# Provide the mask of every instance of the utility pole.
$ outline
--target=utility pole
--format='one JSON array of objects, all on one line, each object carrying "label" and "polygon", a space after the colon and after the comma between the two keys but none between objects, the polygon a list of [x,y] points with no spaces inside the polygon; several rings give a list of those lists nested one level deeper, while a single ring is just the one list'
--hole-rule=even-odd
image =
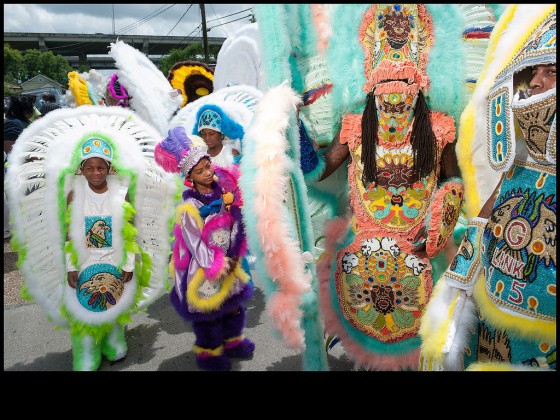
[{"label": "utility pole", "polygon": [[205,13],[205,7],[203,3],[200,3],[199,6],[200,6],[201,14],[202,25],[203,37],[203,44],[205,60],[205,63],[209,64],[209,52],[207,36],[206,22]]}]

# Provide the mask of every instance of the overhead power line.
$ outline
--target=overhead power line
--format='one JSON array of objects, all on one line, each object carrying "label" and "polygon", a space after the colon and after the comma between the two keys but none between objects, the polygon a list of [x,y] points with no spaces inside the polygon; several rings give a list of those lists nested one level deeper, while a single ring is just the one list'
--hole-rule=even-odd
[{"label": "overhead power line", "polygon": [[226,25],[227,24],[240,20],[248,18],[251,18],[252,15],[250,14],[243,17],[238,18],[227,22],[212,26],[213,27],[207,28],[207,32],[209,32],[211,29]]}]

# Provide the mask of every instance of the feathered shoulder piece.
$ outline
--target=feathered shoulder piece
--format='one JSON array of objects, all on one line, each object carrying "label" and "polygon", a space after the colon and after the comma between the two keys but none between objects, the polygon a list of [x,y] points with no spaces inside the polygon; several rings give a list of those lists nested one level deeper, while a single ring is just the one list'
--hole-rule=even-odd
[{"label": "feathered shoulder piece", "polygon": [[141,266],[135,270],[138,280],[137,306],[142,308],[166,291],[167,259],[170,250],[168,226],[172,218],[176,183],[153,160],[153,150],[159,137],[157,132],[131,111],[117,107],[103,107],[83,105],[77,108],[62,109],[55,113],[50,113],[30,126],[22,134],[14,146],[9,158],[6,179],[8,198],[14,231],[14,243],[20,254],[22,271],[29,294],[39,303],[50,318],[60,325],[66,324],[60,312],[66,278],[64,249],[66,241],[66,227],[68,214],[66,198],[77,178],[76,174],[81,160],[81,146],[88,138],[99,138],[111,146],[113,151],[112,164],[115,173],[108,175],[122,185],[127,185],[130,204],[134,213],[134,227],[139,231],[133,240],[124,239],[126,248],[141,254]]}]

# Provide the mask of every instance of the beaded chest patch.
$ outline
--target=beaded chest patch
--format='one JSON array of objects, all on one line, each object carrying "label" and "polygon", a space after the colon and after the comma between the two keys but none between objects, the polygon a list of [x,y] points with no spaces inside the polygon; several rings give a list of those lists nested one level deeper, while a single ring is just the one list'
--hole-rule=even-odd
[{"label": "beaded chest patch", "polygon": [[508,171],[483,234],[481,245],[481,260],[485,273],[487,295],[495,304],[531,317],[547,320],[556,320],[556,243],[557,239],[556,218],[556,178],[554,168],[525,162],[515,161],[515,165]]},{"label": "beaded chest patch", "polygon": [[427,259],[422,259],[401,250],[400,238],[374,236],[371,231],[362,231],[354,239],[351,245],[340,250],[337,255],[337,269],[335,275],[335,282],[340,308],[346,319],[358,330],[385,343],[392,343],[416,336],[419,326],[419,319],[427,303],[432,290],[431,265]]},{"label": "beaded chest patch", "polygon": [[86,246],[89,248],[112,248],[112,216],[85,216],[85,232]]}]

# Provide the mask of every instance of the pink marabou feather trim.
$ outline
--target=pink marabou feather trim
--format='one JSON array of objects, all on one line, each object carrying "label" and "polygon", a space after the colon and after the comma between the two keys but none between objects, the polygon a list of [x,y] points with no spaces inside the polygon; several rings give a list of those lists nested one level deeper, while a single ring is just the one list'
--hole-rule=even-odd
[{"label": "pink marabou feather trim", "polygon": [[333,310],[331,305],[332,299],[330,292],[331,265],[336,263],[336,243],[343,240],[349,227],[349,219],[336,218],[325,225],[325,251],[322,255],[317,265],[317,269],[319,284],[319,298],[321,307],[321,311],[326,331],[339,337],[343,346],[347,350],[350,357],[363,368],[370,370],[399,370],[409,368],[415,370],[418,368],[420,349],[417,349],[405,355],[396,356],[378,355],[372,354],[366,351],[348,335],[339,320],[337,313]]},{"label": "pink marabou feather trim", "polygon": [[287,189],[291,164],[286,152],[288,145],[285,133],[289,123],[288,112],[295,109],[302,99],[289,86],[281,85],[270,90],[260,101],[250,133],[267,133],[263,136],[255,135],[255,149],[253,159],[259,163],[253,182],[255,198],[254,210],[257,220],[256,229],[257,237],[263,252],[263,262],[270,277],[276,287],[276,292],[268,302],[268,309],[273,324],[280,333],[285,343],[292,348],[304,347],[303,332],[300,326],[302,294],[311,290],[311,273],[306,269],[298,243],[289,236],[291,229],[284,214],[286,208],[280,204],[285,200],[284,193]]},{"label": "pink marabou feather trim", "polygon": [[179,173],[180,171],[178,167],[179,162],[177,160],[174,155],[165,150],[159,142],[155,147],[154,154],[154,158],[157,164],[163,168],[166,172],[173,173]]},{"label": "pink marabou feather trim", "polygon": [[292,349],[300,349],[304,344],[304,335],[303,331],[300,327],[300,320],[303,314],[299,307],[300,303],[300,299],[299,295],[287,294],[280,292],[275,292],[268,299],[267,311],[269,315],[274,321],[274,325],[282,334],[285,345]]},{"label": "pink marabou feather trim", "polygon": [[311,4],[310,6],[312,13],[312,17],[314,25],[318,34],[317,49],[319,53],[323,53],[327,48],[329,39],[332,33],[331,26],[329,20],[329,12],[328,7],[331,7],[327,4]]},{"label": "pink marabou feather trim", "polygon": [[214,252],[214,259],[211,267],[204,269],[205,276],[210,280],[215,280],[219,278],[225,274],[229,266],[229,260],[226,256],[222,249],[218,247],[210,247]]}]

